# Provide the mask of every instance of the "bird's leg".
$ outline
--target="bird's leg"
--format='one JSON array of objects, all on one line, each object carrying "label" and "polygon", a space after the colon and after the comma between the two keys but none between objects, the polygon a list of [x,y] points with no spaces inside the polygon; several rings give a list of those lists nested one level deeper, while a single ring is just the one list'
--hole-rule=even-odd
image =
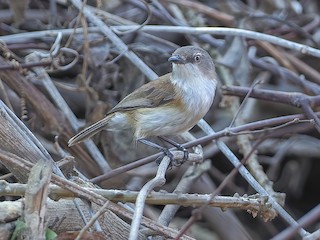
[{"label": "bird's leg", "polygon": [[[150,141],[144,138],[139,138],[141,139],[136,140],[151,147],[157,148],[158,149],[162,151],[166,156],[170,158],[171,162],[175,161],[174,160],[174,157],[172,153],[171,154],[170,150],[157,144]],[[160,164],[159,159],[160,158],[156,159],[156,163],[159,165]]]},{"label": "bird's leg", "polygon": [[189,153],[187,149],[185,148],[180,144],[174,141],[173,140],[163,136],[158,136],[158,138],[172,145],[178,149],[178,150],[183,151],[184,154],[183,161],[182,163],[186,161],[188,158]]}]

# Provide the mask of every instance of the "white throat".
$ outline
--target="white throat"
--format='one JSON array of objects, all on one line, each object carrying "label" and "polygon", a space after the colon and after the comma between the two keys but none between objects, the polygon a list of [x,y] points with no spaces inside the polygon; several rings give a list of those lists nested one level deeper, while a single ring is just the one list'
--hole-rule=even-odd
[{"label": "white throat", "polygon": [[198,69],[197,65],[191,64],[187,64],[181,65],[177,64],[173,64],[173,73],[171,77],[171,81],[177,88],[177,89],[181,90],[181,96],[183,96],[185,103],[189,107],[194,110],[199,108],[199,106],[205,106],[209,109],[214,99],[217,82],[215,73],[210,74],[204,73]]}]

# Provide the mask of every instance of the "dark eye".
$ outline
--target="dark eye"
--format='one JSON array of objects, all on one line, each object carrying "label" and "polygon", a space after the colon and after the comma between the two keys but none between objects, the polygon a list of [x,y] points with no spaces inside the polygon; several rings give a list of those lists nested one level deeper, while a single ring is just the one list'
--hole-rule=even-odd
[{"label": "dark eye", "polygon": [[196,54],[194,58],[194,59],[196,62],[200,62],[201,58],[200,54]]}]

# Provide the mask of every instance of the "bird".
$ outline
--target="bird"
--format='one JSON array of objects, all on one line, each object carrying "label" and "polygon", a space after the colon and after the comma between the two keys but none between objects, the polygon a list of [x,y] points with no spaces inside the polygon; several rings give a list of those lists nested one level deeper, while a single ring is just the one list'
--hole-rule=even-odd
[{"label": "bird", "polygon": [[[218,82],[214,63],[209,53],[200,47],[192,46],[183,46],[174,51],[168,61],[172,63],[172,72],[164,75],[153,81],[146,83],[128,95],[107,113],[104,118],[91,125],[78,133],[67,142],[70,147],[91,137],[102,130],[127,130],[131,129],[136,140],[151,146],[159,147],[162,151],[164,149],[146,139],[152,137],[164,137],[178,135],[191,129],[202,119],[209,110],[213,102]],[[174,141],[168,141],[174,145]]]}]

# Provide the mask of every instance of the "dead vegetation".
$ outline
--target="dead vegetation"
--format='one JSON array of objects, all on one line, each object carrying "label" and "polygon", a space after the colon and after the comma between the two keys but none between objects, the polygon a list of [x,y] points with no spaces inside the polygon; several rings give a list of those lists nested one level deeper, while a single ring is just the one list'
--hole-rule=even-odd
[{"label": "dead vegetation", "polygon": [[[319,3],[313,0],[301,1],[193,1],[186,0],[120,1],[70,1],[56,0],[0,1],[0,159],[1,163],[0,190],[0,239],[52,239],[129,239],[145,239],[149,236],[158,239],[319,239],[320,200],[319,183],[320,77],[318,69],[320,53]],[[188,161],[179,167],[168,168],[170,160],[149,147],[134,143],[130,132],[101,132],[90,141],[69,148],[66,143],[78,130],[102,118],[118,101],[143,84],[172,70],[168,58],[175,49],[185,45],[197,45],[207,50],[214,59],[221,84],[215,102],[205,118],[188,134],[173,138],[191,151]],[[183,152],[173,150],[174,158],[183,159]],[[154,161],[162,158],[159,167]]]}]

